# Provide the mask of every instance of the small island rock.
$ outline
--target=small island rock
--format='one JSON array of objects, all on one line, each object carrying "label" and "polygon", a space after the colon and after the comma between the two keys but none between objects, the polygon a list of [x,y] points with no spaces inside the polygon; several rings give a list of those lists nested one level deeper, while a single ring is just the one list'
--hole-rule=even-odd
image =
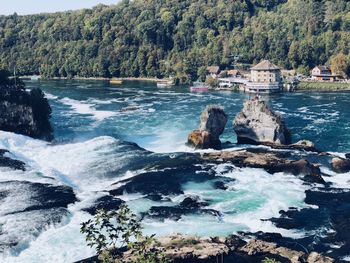
[{"label": "small island rock", "polygon": [[219,138],[223,132],[225,128],[228,119],[222,107],[215,105],[211,105],[206,107],[206,108],[202,113],[200,118],[200,122],[199,129],[191,132],[188,137],[188,145],[195,147],[197,149],[206,149],[210,148],[217,149],[221,149],[221,142]]},{"label": "small island rock", "polygon": [[243,109],[236,117],[233,124],[234,130],[237,135],[237,140],[239,144],[262,144],[266,143],[281,144],[283,145],[291,143],[291,137],[290,132],[287,128],[281,116],[270,110],[265,102],[256,99],[254,100],[249,100],[244,103]]}]

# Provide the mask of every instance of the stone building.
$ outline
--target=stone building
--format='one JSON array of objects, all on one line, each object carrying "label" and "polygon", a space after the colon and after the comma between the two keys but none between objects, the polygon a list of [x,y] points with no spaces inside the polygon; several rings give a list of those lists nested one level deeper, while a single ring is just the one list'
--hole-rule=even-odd
[{"label": "stone building", "polygon": [[259,93],[268,93],[277,92],[281,90],[282,84],[281,71],[279,67],[267,60],[264,60],[255,66],[251,68],[251,78],[246,87],[246,92]]}]

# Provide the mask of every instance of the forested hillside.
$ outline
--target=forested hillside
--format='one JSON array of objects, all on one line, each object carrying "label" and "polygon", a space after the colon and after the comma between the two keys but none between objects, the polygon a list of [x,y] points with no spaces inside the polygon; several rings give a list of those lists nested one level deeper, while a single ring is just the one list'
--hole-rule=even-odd
[{"label": "forested hillside", "polygon": [[196,78],[203,73],[206,65],[217,64],[224,68],[229,67],[234,56],[238,56],[241,63],[253,63],[265,58],[270,59],[282,67],[289,68],[298,68],[305,71],[315,65],[325,63],[333,56],[338,55],[338,59],[347,64],[350,45],[350,3],[345,0],[320,1],[304,0],[138,0],[131,1],[125,0],[118,4],[110,6],[99,5],[93,9],[61,13],[24,16],[13,15],[9,16],[0,16],[0,65],[12,68],[15,64],[20,74],[41,74],[48,77],[59,76],[68,77],[79,76],[83,77],[140,76],[163,76],[176,75],[184,81]]}]

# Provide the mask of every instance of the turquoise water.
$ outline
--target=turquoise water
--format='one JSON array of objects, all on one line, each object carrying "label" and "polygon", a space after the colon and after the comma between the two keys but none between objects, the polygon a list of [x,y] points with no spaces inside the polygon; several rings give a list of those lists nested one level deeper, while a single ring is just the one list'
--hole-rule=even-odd
[{"label": "turquoise water", "polygon": [[[102,135],[108,135],[124,140],[138,143],[141,146],[153,150],[173,152],[179,149],[186,140],[187,134],[198,126],[200,112],[209,104],[221,104],[229,116],[229,121],[221,140],[235,142],[236,138],[232,128],[232,122],[236,114],[241,110],[243,102],[249,95],[242,93],[221,91],[198,94],[190,93],[187,87],[180,87],[169,89],[158,89],[154,83],[148,82],[126,82],[122,85],[111,85],[107,82],[99,81],[34,81],[26,83],[28,88],[39,87],[49,94],[50,102],[53,108],[53,118],[56,141],[63,141],[82,140]],[[321,149],[326,151],[345,152],[350,151],[350,92],[311,92],[309,93],[283,93],[270,96],[265,98],[273,109],[281,113],[292,132],[294,141],[305,139],[311,140]],[[126,112],[118,112],[125,107],[134,107],[134,110]]]},{"label": "turquoise water", "polygon": [[[153,207],[164,207],[165,212],[177,206],[188,196],[196,196],[206,204],[205,208],[218,211],[219,217],[208,213],[181,213],[180,219],[144,217],[143,224],[145,233],[161,235],[180,233],[204,236],[227,235],[242,231],[277,232],[289,237],[301,237],[311,234],[300,229],[284,229],[276,227],[272,222],[263,220],[280,216],[279,211],[294,207],[301,208],[310,207],[304,202],[306,190],[321,186],[307,184],[297,176],[280,173],[272,175],[263,170],[247,168],[241,169],[229,164],[204,164],[196,159],[194,151],[185,145],[188,133],[198,127],[200,113],[208,104],[221,104],[230,119],[221,140],[236,143],[236,138],[232,126],[232,121],[249,95],[236,92],[215,92],[196,94],[190,93],[188,87],[176,87],[169,89],[159,89],[152,82],[126,82],[122,85],[112,85],[103,81],[27,81],[27,89],[38,87],[44,90],[53,110],[52,121],[56,139],[52,144],[11,133],[0,132],[0,149],[8,149],[14,158],[24,161],[28,168],[25,172],[0,169],[0,191],[6,191],[7,196],[0,205],[0,225],[4,234],[0,238],[0,245],[20,240],[17,245],[0,255],[0,262],[73,262],[94,254],[94,250],[88,247],[79,231],[80,223],[92,217],[82,209],[92,205],[96,199],[109,195],[109,191],[125,186],[124,190],[116,196],[123,200],[139,215],[146,213]],[[340,92],[336,93],[281,93],[264,98],[272,108],[282,114],[293,134],[293,141],[307,139],[316,143],[317,147],[325,151],[344,153],[350,152],[350,93]],[[29,188],[18,188],[8,181],[36,183],[70,187],[79,201],[68,206],[67,214],[61,222],[52,223],[52,210],[21,212],[28,206],[36,205],[36,194]],[[350,189],[347,174],[325,178],[336,186]],[[160,200],[150,198],[148,194],[159,195]],[[237,147],[233,144],[224,144],[228,147]]]}]

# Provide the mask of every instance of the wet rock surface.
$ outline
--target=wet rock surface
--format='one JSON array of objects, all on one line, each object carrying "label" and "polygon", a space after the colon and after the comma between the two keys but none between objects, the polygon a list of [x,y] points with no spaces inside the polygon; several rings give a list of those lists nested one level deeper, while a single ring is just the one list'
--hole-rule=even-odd
[{"label": "wet rock surface", "polygon": [[287,229],[298,229],[312,233],[303,238],[295,239],[289,239],[282,237],[274,240],[278,243],[289,246],[292,244],[309,251],[316,251],[320,253],[325,253],[329,256],[334,258],[339,259],[348,254],[350,250],[350,214],[349,210],[350,194],[349,190],[343,189],[328,188],[326,189],[320,188],[306,191],[306,195],[305,202],[314,207],[299,209],[292,208],[287,211],[280,211],[281,217],[270,219],[277,227]]},{"label": "wet rock surface", "polygon": [[260,168],[264,169],[270,173],[274,173],[281,172],[290,173],[296,175],[304,175],[309,179],[320,183],[324,183],[319,167],[315,165],[304,159],[292,160],[285,158],[284,154],[272,152],[264,151],[264,150],[260,152],[255,149],[244,149],[246,150],[230,151],[225,151],[210,153],[205,153],[200,156],[205,160],[210,161],[215,161],[220,163],[224,163],[229,162],[238,167],[245,167]]},{"label": "wet rock surface", "polygon": [[71,188],[66,186],[58,186],[47,184],[13,181],[0,182],[0,212],[1,218],[0,223],[1,227],[0,234],[0,253],[6,251],[20,247],[26,246],[45,229],[51,225],[60,224],[64,218],[68,217],[70,213],[67,208],[69,204],[73,203],[77,200]]},{"label": "wet rock surface", "polygon": [[143,218],[153,218],[165,220],[164,219],[180,220],[183,215],[194,214],[200,215],[205,214],[211,215],[217,217],[221,216],[220,212],[213,209],[204,208],[209,204],[202,201],[196,196],[192,196],[190,197],[186,197],[180,204],[173,206],[155,206],[151,207],[149,211],[142,214]]},{"label": "wet rock surface", "polygon": [[211,105],[206,107],[206,108],[202,113],[200,119],[200,124],[198,129],[191,132],[188,137],[188,145],[192,146],[197,149],[206,149],[210,148],[217,149],[221,149],[221,142],[219,138],[223,132],[225,128],[227,121],[227,116],[224,111],[222,107],[215,105]]},{"label": "wet rock surface", "polygon": [[83,209],[82,210],[87,212],[93,215],[96,214],[97,210],[102,209],[108,211],[118,210],[119,206],[124,203],[124,201],[118,198],[113,197],[113,196],[108,195],[97,199],[91,206]]},{"label": "wet rock surface", "polygon": [[22,162],[18,160],[12,159],[4,155],[8,154],[10,153],[6,150],[4,150],[0,149],[0,167],[5,167],[10,168],[16,170],[20,170],[25,171],[25,163]]},{"label": "wet rock surface", "polygon": [[77,201],[73,189],[67,186],[57,186],[48,184],[34,183],[23,181],[9,181],[7,182],[0,182],[0,189],[1,195],[5,196],[10,194],[12,195],[16,194],[15,190],[16,188],[18,192],[22,192],[25,197],[25,204],[19,209],[15,207],[11,208],[6,213],[6,210],[2,210],[2,214],[12,214],[30,211],[34,210],[47,209],[59,207],[67,208],[68,205]]},{"label": "wet rock surface", "polygon": [[282,144],[291,144],[291,136],[290,132],[287,128],[281,116],[270,110],[266,103],[266,102],[255,99],[246,101],[242,110],[235,118],[233,124],[234,131],[237,135],[237,140],[239,144],[261,144],[265,143]]},{"label": "wet rock surface", "polygon": [[[115,188],[109,191],[110,194],[114,196],[119,196],[125,193],[131,194],[134,193],[140,193],[147,196],[151,200],[155,197],[160,195],[163,196],[184,194],[182,187],[183,184],[190,182],[194,182],[199,183],[208,182],[216,183],[221,180],[224,182],[233,179],[219,177],[212,173],[204,171],[192,161],[201,162],[201,160],[196,158],[187,159],[187,165],[185,160],[181,164],[177,162],[171,163],[167,163],[167,169],[162,170],[163,166],[159,167],[161,170],[156,171],[144,172],[129,179],[120,181],[116,184]],[[120,186],[116,185],[120,184]]]}]

